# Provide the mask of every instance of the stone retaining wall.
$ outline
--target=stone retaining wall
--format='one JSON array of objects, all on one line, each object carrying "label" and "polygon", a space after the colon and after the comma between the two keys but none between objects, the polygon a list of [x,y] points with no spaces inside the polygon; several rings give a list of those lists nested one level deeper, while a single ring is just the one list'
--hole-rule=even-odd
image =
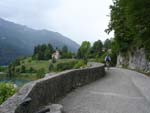
[{"label": "stone retaining wall", "polygon": [[85,85],[94,81],[104,76],[105,74],[104,65],[96,63],[92,63],[92,66],[87,68],[81,69],[77,69],[65,71],[58,74],[47,77],[33,82],[27,84],[17,93],[12,97],[10,98],[0,106],[0,113],[37,113],[43,106],[47,106],[48,104],[57,103],[57,101],[63,97],[74,89],[81,86]]}]

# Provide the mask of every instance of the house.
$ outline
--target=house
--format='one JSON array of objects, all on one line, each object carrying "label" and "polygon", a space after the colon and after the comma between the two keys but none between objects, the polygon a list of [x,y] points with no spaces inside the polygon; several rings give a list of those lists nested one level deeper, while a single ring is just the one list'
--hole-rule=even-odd
[{"label": "house", "polygon": [[56,52],[52,54],[52,59],[55,58],[56,60],[60,59],[60,54],[58,50],[56,50]]}]

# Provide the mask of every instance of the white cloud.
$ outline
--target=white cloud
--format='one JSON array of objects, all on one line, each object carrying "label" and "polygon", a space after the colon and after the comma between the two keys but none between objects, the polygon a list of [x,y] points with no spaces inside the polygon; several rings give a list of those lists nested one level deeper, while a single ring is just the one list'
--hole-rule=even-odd
[{"label": "white cloud", "polygon": [[0,16],[10,20],[36,28],[43,28],[59,32],[80,43],[85,40],[88,40],[92,42],[97,40],[100,39],[104,41],[106,38],[110,38],[113,34],[109,36],[103,31],[107,28],[107,26],[110,18],[105,15],[109,15],[109,6],[112,2],[112,0],[60,0],[20,0],[22,1],[14,0],[1,0],[0,3]]}]

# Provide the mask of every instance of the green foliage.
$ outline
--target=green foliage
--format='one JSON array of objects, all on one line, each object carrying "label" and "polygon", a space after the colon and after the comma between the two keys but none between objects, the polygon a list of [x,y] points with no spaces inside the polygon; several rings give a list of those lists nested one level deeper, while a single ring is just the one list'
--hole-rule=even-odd
[{"label": "green foliage", "polygon": [[0,104],[1,104],[10,97],[16,92],[16,90],[13,86],[13,84],[7,83],[0,83]]},{"label": "green foliage", "polygon": [[20,65],[20,59],[17,59],[12,63],[16,66]]},{"label": "green foliage", "polygon": [[91,53],[93,57],[100,57],[102,55],[102,51],[103,45],[101,41],[102,40],[98,40],[97,42],[96,40],[91,48]]},{"label": "green foliage", "polygon": [[33,67],[30,67],[28,72],[30,73],[34,73],[35,71]]},{"label": "green foliage", "polygon": [[37,73],[37,78],[43,78],[45,75],[45,70],[46,69],[42,68],[38,70]]},{"label": "green foliage", "polygon": [[41,44],[43,45],[39,45],[34,48],[34,53],[32,57],[33,59],[40,60],[46,60],[50,59],[52,54],[54,50],[51,44],[46,44],[48,45],[44,44]]},{"label": "green foliage", "polygon": [[56,61],[55,57],[52,57],[52,63],[56,63]]},{"label": "green foliage", "polygon": [[72,58],[73,54],[71,52],[67,52],[67,53],[62,52],[61,58],[64,59],[68,58],[68,59]]},{"label": "green foliage", "polygon": [[77,69],[83,67],[85,67],[87,63],[83,60],[78,61],[76,64],[75,64],[73,68]]},{"label": "green foliage", "polygon": [[63,62],[61,62],[56,64],[55,68],[57,71],[61,71],[69,69],[72,69],[77,62],[78,61],[73,60],[75,61]]},{"label": "green foliage", "polygon": [[85,58],[88,58],[90,51],[91,46],[90,42],[86,41],[82,42],[82,43],[79,49],[78,48],[77,57],[79,58],[83,58],[81,59]]},{"label": "green foliage", "polygon": [[49,66],[49,71],[59,72],[62,71],[70,69],[76,69],[81,67],[85,67],[86,65],[85,61],[83,60],[65,60],[63,61],[59,61],[54,64],[55,63],[50,63]]},{"label": "green foliage", "polygon": [[69,58],[67,59],[72,58],[73,54],[73,52],[72,54],[69,50],[68,52],[68,47],[67,46],[63,46],[61,52],[61,58],[64,59]]},{"label": "green foliage", "polygon": [[111,40],[107,39],[104,41],[104,45],[103,46],[106,50],[111,49],[111,42],[112,44]]},{"label": "green foliage", "polygon": [[26,68],[25,65],[22,65],[21,68],[21,73],[25,73],[26,72]]},{"label": "green foliage", "polygon": [[62,48],[62,53],[68,53],[68,48],[65,44]]},{"label": "green foliage", "polygon": [[148,0],[114,0],[114,2],[113,6],[110,6],[111,12],[111,19],[110,23],[108,27],[110,27],[105,31],[109,33],[110,31],[114,30],[115,35],[115,39],[114,39],[117,45],[116,47],[117,47],[116,49],[121,52],[126,52],[130,49],[134,47],[143,47],[147,50],[150,50],[150,37],[149,39],[150,33],[150,6],[150,1]]},{"label": "green foliage", "polygon": [[49,71],[51,71],[49,72],[54,71],[54,66],[51,62],[49,65]]},{"label": "green foliage", "polygon": [[6,67],[4,67],[0,66],[0,72],[2,72],[6,71]]},{"label": "green foliage", "polygon": [[11,64],[8,66],[8,77],[11,78],[15,76],[15,66]]}]

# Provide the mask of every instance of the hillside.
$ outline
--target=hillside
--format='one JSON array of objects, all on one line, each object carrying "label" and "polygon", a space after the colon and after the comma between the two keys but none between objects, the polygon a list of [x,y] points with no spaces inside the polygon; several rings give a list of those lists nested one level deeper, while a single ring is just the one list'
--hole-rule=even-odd
[{"label": "hillside", "polygon": [[56,47],[61,48],[65,45],[68,46],[69,50],[73,52],[76,52],[79,46],[77,43],[62,35],[56,32],[54,32],[46,30],[35,30],[26,26],[21,25],[10,22],[0,18],[0,65],[4,65],[9,63],[13,60],[20,56],[27,56],[32,55],[34,47],[35,46],[39,44],[47,43],[51,43],[55,49]]}]

